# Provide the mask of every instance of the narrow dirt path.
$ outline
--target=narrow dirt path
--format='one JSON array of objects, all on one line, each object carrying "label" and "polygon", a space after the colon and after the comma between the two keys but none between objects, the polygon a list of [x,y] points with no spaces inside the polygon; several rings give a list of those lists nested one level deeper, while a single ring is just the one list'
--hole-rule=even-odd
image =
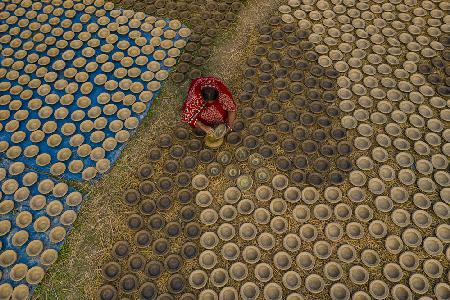
[{"label": "narrow dirt path", "polygon": [[[34,295],[33,299],[95,299],[99,283],[102,264],[109,258],[113,243],[119,239],[133,240],[131,235],[127,236],[126,219],[130,213],[130,207],[125,205],[121,200],[123,192],[138,182],[137,178],[134,174],[142,162],[142,158],[148,156],[150,148],[155,145],[158,137],[162,134],[169,132],[179,124],[179,113],[189,81],[181,85],[170,80],[165,85],[162,92],[154,103],[152,112],[147,116],[113,168],[104,178],[93,187],[85,186],[86,190],[90,190],[89,199],[84,205],[79,215],[72,232],[64,245],[57,262],[50,270]],[[230,26],[228,30],[219,35],[206,68],[207,74],[222,78],[236,95],[242,82],[242,68],[249,54],[253,51],[257,34],[256,26],[263,23],[265,19],[277,8],[282,1],[278,0],[250,0],[242,9],[234,25]]]},{"label": "narrow dirt path", "polygon": [[226,38],[222,39],[220,44],[213,50],[209,64],[211,74],[221,78],[236,90],[242,86],[242,74],[244,63],[249,56],[253,53],[254,47],[257,43],[256,39],[258,38],[257,29],[257,25],[262,25],[278,6],[285,1],[281,0],[274,0],[268,1],[254,0],[249,2],[241,12],[237,21],[235,29],[226,33]]}]

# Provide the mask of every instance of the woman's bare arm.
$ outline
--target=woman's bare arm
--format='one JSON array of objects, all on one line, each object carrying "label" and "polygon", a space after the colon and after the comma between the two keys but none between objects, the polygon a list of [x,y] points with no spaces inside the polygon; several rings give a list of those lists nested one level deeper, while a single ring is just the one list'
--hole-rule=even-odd
[{"label": "woman's bare arm", "polygon": [[230,127],[230,130],[233,126],[234,122],[236,118],[236,111],[228,111],[227,121],[227,125]]}]

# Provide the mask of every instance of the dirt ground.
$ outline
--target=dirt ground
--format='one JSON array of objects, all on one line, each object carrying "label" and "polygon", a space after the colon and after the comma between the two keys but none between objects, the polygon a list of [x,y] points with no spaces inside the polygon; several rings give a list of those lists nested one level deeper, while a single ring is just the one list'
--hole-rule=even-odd
[{"label": "dirt ground", "polygon": [[[125,148],[113,169],[93,186],[87,185],[82,187],[87,193],[87,199],[83,206],[73,229],[62,249],[57,262],[49,271],[34,295],[33,299],[95,299],[96,292],[101,283],[101,266],[108,259],[113,244],[116,240],[131,238],[124,235],[126,224],[125,220],[129,209],[121,200],[122,193],[127,189],[137,185],[138,179],[134,174],[141,162],[141,157],[147,155],[149,150],[158,136],[177,126],[179,119],[179,113],[189,82],[179,85],[170,80],[164,85],[162,92],[155,101],[149,114],[144,120],[133,137]],[[266,18],[283,2],[279,0],[249,0],[242,9],[235,24],[219,35],[212,49],[212,55],[205,68],[206,74],[221,77],[227,84],[233,93],[237,95],[241,84],[242,72],[242,67],[255,45],[256,26],[263,23]]]}]

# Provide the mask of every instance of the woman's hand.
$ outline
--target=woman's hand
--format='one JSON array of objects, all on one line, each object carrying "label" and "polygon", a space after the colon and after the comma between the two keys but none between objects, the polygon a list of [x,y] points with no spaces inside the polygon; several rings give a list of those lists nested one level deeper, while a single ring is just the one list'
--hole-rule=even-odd
[{"label": "woman's hand", "polygon": [[195,127],[199,128],[200,129],[206,133],[207,135],[209,134],[213,135],[214,133],[214,129],[211,127],[206,125],[199,121],[197,121]]},{"label": "woman's hand", "polygon": [[214,129],[208,126],[204,126],[206,127],[203,129],[207,135],[214,135]]}]

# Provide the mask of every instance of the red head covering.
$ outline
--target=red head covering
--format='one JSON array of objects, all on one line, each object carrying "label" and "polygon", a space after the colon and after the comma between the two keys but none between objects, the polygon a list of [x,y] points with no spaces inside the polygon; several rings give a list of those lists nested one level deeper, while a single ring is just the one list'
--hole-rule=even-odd
[{"label": "red head covering", "polygon": [[216,100],[221,107],[225,111],[236,111],[236,105],[233,100],[232,96],[228,89],[225,85],[220,79],[213,77],[204,77],[200,78],[194,79],[191,83],[186,100],[183,106],[183,109],[181,117],[182,122],[188,123],[189,125],[194,126],[198,118],[202,112],[208,105],[202,96],[201,92],[202,88],[207,87],[211,87],[216,89],[219,93],[218,100]]}]

